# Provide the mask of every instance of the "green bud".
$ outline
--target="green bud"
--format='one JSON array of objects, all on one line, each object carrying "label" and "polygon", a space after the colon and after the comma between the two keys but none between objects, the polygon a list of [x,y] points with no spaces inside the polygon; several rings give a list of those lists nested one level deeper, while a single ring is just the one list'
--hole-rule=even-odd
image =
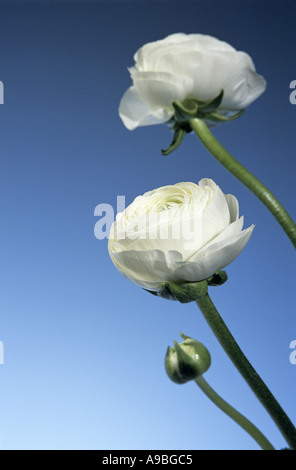
[{"label": "green bud", "polygon": [[181,333],[180,336],[185,340],[180,343],[174,340],[174,348],[168,347],[165,358],[165,369],[170,379],[177,384],[183,384],[191,380],[195,380],[205,372],[207,371],[211,363],[211,358],[210,354],[203,344]]}]

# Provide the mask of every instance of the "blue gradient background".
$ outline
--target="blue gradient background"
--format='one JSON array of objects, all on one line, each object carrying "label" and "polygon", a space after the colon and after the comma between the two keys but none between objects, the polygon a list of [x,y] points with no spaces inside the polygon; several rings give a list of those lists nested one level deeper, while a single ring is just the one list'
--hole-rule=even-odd
[{"label": "blue gradient background", "polygon": [[263,205],[212,158],[193,135],[188,136],[181,147],[168,157],[161,156],[160,149],[169,145],[172,136],[167,126],[154,126],[128,131],[119,119],[117,109],[122,95],[131,82],[126,67],[133,65],[133,54],[143,44],[176,32],[211,34],[251,54],[258,72],[267,79],[267,91],[236,121],[214,129],[215,136],[274,192],[290,213],[294,213],[295,187],[295,130],[296,108],[289,101],[289,84],[295,77],[295,1],[143,1],[55,2],[0,2],[0,77],[5,87],[5,104],[0,107],[1,296],[0,337],[5,349],[5,364],[0,366],[0,447],[6,449],[259,449],[250,437],[211,403],[193,383],[178,387],[167,379],[163,364],[165,352],[182,331],[204,343],[212,354],[212,365],[205,377],[215,390],[256,424],[278,449],[287,445],[274,424],[229,360],[194,304],[183,305],[153,297],[126,280],[118,273],[109,258],[106,239],[99,242],[94,235],[94,208],[102,202],[116,206],[116,195],[125,195],[127,205],[139,194],[162,185],[211,177],[226,192],[237,196],[246,226],[257,225],[246,249],[227,269],[229,280],[223,287],[210,289],[212,296],[225,321],[247,356],[291,418],[296,423],[295,395],[296,367],[289,362],[290,342],[296,339],[294,250],[288,238]]}]

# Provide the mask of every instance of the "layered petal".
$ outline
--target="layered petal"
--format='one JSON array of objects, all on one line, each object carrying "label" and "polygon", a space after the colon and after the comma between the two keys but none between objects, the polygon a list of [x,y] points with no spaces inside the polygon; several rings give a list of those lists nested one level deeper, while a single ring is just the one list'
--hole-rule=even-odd
[{"label": "layered petal", "polygon": [[129,250],[116,253],[111,253],[111,258],[118,270],[129,280],[141,287],[157,291],[161,288],[161,284],[166,280],[173,281],[177,280],[175,274],[177,262],[182,262],[182,254],[173,251],[169,252],[167,256],[160,250],[151,250],[143,251]]},{"label": "layered petal", "polygon": [[210,240],[211,240],[219,234],[229,225],[230,221],[230,215],[229,208],[227,200],[225,196],[221,190],[212,180],[208,179],[204,179],[198,184],[204,191],[207,196],[207,203],[203,210],[202,223],[203,241],[202,246]]},{"label": "layered petal", "polygon": [[231,223],[238,219],[239,213],[239,205],[236,197],[230,194],[226,194],[225,197],[227,201],[230,217],[230,221]]},{"label": "layered petal", "polygon": [[212,275],[217,271],[226,267],[238,256],[245,247],[252,233],[254,226],[252,226],[242,231],[238,231],[234,233],[223,234],[215,240],[205,247],[188,261],[185,263],[180,262],[181,266],[177,268],[174,274],[180,280],[195,282],[206,279]]},{"label": "layered petal", "polygon": [[142,196],[138,196],[131,205],[126,208],[124,212],[119,214],[111,229],[108,247],[111,259],[119,271],[128,279],[143,288],[156,291],[160,289],[163,282],[172,281],[185,281],[196,282],[208,278],[218,270],[222,269],[231,263],[243,249],[251,236],[254,226],[243,230],[243,217],[238,218],[239,208],[237,199],[231,195],[224,195],[220,188],[210,179],[202,179],[198,185],[191,183],[179,183],[175,185],[166,186],[147,192]]},{"label": "layered petal", "polygon": [[150,109],[148,104],[143,100],[135,86],[132,86],[126,91],[121,100],[119,108],[119,115],[126,127],[130,130],[132,130],[139,126],[144,126],[164,123],[170,119],[173,114],[173,110],[167,110],[160,107],[160,108],[152,110]]},{"label": "layered petal", "polygon": [[119,110],[120,116],[127,128],[132,129],[138,126],[142,126],[166,122],[173,116],[172,102],[176,100],[194,99],[198,101],[206,101],[216,98],[223,88],[224,93],[222,101],[218,109],[222,114],[226,114],[244,109],[248,106],[264,92],[266,87],[265,79],[257,73],[252,59],[247,53],[235,50],[232,46],[223,41],[208,35],[176,33],[168,36],[164,39],[146,44],[138,50],[134,56],[135,64],[129,69],[134,84],[123,97]]}]

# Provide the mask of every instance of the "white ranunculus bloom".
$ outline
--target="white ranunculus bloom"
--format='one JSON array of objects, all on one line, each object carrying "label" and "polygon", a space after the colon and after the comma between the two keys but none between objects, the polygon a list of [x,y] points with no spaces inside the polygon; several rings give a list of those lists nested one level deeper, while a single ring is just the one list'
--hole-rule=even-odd
[{"label": "white ranunculus bloom", "polygon": [[121,118],[126,127],[131,130],[139,126],[163,123],[171,119],[173,115],[172,103],[176,100],[195,99],[199,101],[206,101],[216,98],[223,88],[224,92],[223,100],[219,108],[222,112],[235,111],[244,109],[263,93],[266,87],[266,83],[263,77],[257,74],[251,57],[246,53],[235,49],[227,43],[208,35],[176,33],[168,36],[164,39],[146,44],[137,51],[134,57],[135,65],[129,69],[134,84],[125,92],[120,104],[119,113]]},{"label": "white ranunculus bloom", "polygon": [[150,290],[157,291],[161,289],[161,283],[168,281],[186,281],[197,282],[209,277],[232,262],[244,248],[250,238],[254,225],[242,231],[243,223],[243,217],[239,217],[239,208],[237,199],[232,195],[225,195],[212,179],[202,179],[198,184],[187,182],[161,187],[139,196],[122,212],[118,214],[111,228],[108,247],[111,258],[118,270],[128,279],[143,288]]}]

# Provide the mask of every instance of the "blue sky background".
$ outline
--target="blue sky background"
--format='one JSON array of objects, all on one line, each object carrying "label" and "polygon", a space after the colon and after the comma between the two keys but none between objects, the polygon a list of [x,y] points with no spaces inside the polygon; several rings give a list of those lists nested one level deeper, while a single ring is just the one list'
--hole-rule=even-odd
[{"label": "blue sky background", "polygon": [[291,1],[141,1],[56,2],[0,2],[0,79],[4,83],[5,103],[0,106],[0,204],[1,210],[0,263],[0,339],[4,345],[5,357],[0,369],[0,448],[9,449],[259,449],[250,437],[211,403],[193,383],[179,386],[169,381],[164,370],[164,352],[182,332],[206,344],[212,356],[212,365],[205,377],[218,393],[255,423],[277,449],[287,445],[274,424],[222,350],[195,304],[184,305],[155,298],[126,280],[117,272],[108,255],[107,240],[97,240],[94,235],[94,208],[101,203],[116,205],[116,195],[125,195],[127,205],[139,194],[162,185],[210,177],[227,193],[237,195],[247,228],[253,222],[256,226],[246,250],[226,269],[230,280],[222,287],[209,291],[222,316],[245,353],[292,420],[296,422],[295,392],[296,366],[289,363],[290,342],[296,339],[294,250],[288,238],[264,206],[211,157],[193,135],[188,136],[181,147],[168,157],[161,156],[160,149],[169,145],[172,136],[166,126],[154,126],[128,131],[119,118],[117,110],[121,97],[131,82],[126,67],[133,65],[133,54],[143,44],[176,32],[211,34],[252,55],[258,72],[267,80],[267,90],[237,121],[217,127],[213,133],[231,152],[273,191],[293,216],[295,199],[295,135],[296,107],[289,102],[289,83],[296,79],[295,58],[295,2]]}]

